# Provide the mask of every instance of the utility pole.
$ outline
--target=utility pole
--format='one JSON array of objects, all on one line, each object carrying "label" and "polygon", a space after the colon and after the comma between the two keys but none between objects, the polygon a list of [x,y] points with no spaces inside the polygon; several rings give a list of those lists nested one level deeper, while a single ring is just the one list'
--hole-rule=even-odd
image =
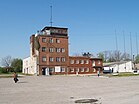
[{"label": "utility pole", "polygon": [[131,61],[133,61],[133,57],[132,59],[133,56],[132,51],[132,42],[131,31],[130,34],[130,41],[131,53]]},{"label": "utility pole", "polygon": [[[115,29],[115,33],[116,45],[116,51],[118,54],[118,48],[117,37],[117,33]],[[116,62],[118,59],[117,54],[116,56]]]},{"label": "utility pole", "polygon": [[126,72],[126,56],[125,43],[125,32],[123,30],[123,34],[124,46],[124,53],[125,57],[124,55],[125,61],[124,59],[125,63],[125,68],[124,66]]},{"label": "utility pole", "polygon": [[136,44],[137,54],[138,56],[138,37],[136,32]]},{"label": "utility pole", "polygon": [[[118,48],[117,37],[117,33],[115,29],[115,33],[116,45],[116,63],[118,60],[118,56],[119,58],[118,53]],[[117,70],[117,74],[119,71],[119,63],[117,63],[118,67]]]}]

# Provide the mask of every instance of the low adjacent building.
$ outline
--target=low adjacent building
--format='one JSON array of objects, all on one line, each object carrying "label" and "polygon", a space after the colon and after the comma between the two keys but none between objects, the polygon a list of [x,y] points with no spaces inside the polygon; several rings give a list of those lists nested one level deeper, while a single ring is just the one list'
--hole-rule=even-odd
[{"label": "low adjacent building", "polygon": [[103,71],[104,73],[113,72],[133,72],[134,68],[134,63],[133,65],[132,61],[121,61],[123,62],[119,62],[105,63],[103,66]]},{"label": "low adjacent building", "polygon": [[102,59],[100,58],[94,58],[79,56],[70,56],[69,59],[69,68],[68,66],[69,69],[68,74],[77,74],[75,75],[82,74],[96,74],[98,70],[99,71],[100,71],[101,74],[102,72]]}]

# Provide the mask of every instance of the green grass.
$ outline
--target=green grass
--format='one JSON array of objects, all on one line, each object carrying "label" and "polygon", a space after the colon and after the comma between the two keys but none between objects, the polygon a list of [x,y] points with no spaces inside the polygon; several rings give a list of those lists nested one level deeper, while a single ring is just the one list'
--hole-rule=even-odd
[{"label": "green grass", "polygon": [[112,75],[114,74],[107,75],[110,77],[126,77],[135,76],[139,76],[139,74],[136,74],[128,72],[124,72],[122,73],[117,73],[117,75]]},{"label": "green grass", "polygon": [[[7,73],[0,73],[0,78],[13,78],[13,72],[9,72]],[[24,75],[20,72],[17,72],[18,75]],[[20,77],[24,77],[22,76],[17,76]]]}]

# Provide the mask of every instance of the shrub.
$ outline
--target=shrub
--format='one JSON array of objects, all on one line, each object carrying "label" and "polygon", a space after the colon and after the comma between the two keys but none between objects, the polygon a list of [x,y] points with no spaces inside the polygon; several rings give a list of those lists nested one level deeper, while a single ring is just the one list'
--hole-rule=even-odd
[{"label": "shrub", "polygon": [[7,73],[9,72],[5,69],[0,67],[0,73]]}]

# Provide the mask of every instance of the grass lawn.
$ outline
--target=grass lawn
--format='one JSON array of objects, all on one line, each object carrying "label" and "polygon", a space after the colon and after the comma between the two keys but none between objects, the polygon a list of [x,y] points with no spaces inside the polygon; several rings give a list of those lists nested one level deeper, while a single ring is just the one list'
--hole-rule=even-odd
[{"label": "grass lawn", "polygon": [[116,73],[110,74],[107,76],[112,77],[124,77],[135,76],[139,76],[139,74],[137,73],[124,72],[122,73]]},{"label": "grass lawn", "polygon": [[[0,78],[12,78],[13,77],[13,73],[11,72],[7,73],[0,73]],[[21,75],[25,75],[21,73],[21,72],[16,74],[18,74],[18,77],[24,77]]]}]

